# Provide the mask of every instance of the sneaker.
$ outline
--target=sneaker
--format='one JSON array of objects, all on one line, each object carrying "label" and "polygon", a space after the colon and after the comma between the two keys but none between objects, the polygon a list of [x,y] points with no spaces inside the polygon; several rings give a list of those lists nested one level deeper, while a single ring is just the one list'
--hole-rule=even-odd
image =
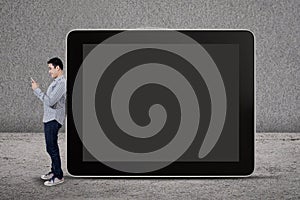
[{"label": "sneaker", "polygon": [[63,183],[64,182],[64,178],[60,179],[58,179],[58,178],[53,176],[51,179],[45,182],[44,183],[45,186],[52,186]]},{"label": "sneaker", "polygon": [[48,173],[44,175],[41,175],[41,179],[45,180],[49,180],[55,175],[51,172]]}]

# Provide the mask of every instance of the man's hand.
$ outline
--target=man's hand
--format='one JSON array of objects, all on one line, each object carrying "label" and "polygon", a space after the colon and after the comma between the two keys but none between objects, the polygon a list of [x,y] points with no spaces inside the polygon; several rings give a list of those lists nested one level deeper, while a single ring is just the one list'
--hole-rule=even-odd
[{"label": "man's hand", "polygon": [[36,81],[31,78],[32,88],[34,90],[38,88],[39,86],[39,85]]}]

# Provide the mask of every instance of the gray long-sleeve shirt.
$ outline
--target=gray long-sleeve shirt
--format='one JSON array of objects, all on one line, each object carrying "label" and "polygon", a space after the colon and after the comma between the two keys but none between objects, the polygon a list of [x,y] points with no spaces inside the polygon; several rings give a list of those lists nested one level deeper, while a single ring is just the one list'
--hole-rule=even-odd
[{"label": "gray long-sleeve shirt", "polygon": [[52,120],[56,120],[58,122],[62,125],[64,124],[65,114],[66,89],[66,79],[62,76],[61,76],[57,78],[53,80],[53,81],[48,88],[46,94],[42,92],[40,88],[38,88],[34,90],[34,94],[43,102],[44,111],[43,120],[44,123]]}]

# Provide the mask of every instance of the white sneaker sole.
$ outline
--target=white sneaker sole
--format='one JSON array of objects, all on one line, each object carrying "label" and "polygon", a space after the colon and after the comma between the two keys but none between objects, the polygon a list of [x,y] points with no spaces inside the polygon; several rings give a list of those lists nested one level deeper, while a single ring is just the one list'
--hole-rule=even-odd
[{"label": "white sneaker sole", "polygon": [[61,181],[54,183],[52,183],[49,181],[44,182],[44,185],[47,186],[54,186],[60,184],[64,182],[64,179],[61,180]]},{"label": "white sneaker sole", "polygon": [[46,175],[42,175],[41,178],[43,180],[49,180],[54,176],[52,176],[48,178],[44,176]]}]

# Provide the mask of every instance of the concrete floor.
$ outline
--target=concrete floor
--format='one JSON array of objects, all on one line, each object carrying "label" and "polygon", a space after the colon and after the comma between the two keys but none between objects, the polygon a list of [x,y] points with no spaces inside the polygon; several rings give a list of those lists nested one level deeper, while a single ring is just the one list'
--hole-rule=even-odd
[{"label": "concrete floor", "polygon": [[[115,180],[90,178],[74,178],[66,174],[64,184],[53,187],[45,187],[39,175],[48,171],[50,160],[46,153],[43,133],[0,133],[0,150],[1,154],[0,163],[0,199],[43,199],[47,198],[52,199],[81,199],[85,198],[94,199],[300,199],[300,133],[258,133],[256,137],[256,168],[254,174],[248,178],[224,178],[220,179],[205,178],[194,180],[176,180],[172,179],[166,180],[119,179]],[[60,133],[59,143],[61,151],[64,172],[66,172],[65,165],[65,138],[64,133]]]}]

